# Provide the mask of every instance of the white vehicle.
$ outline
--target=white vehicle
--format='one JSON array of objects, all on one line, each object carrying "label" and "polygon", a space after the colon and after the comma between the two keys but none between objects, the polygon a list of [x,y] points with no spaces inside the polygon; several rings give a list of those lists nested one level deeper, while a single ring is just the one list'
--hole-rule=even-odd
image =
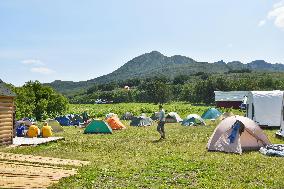
[{"label": "white vehicle", "polygon": [[252,91],[248,93],[247,101],[246,114],[247,117],[253,120],[261,126],[264,127],[282,127],[284,130],[283,111],[283,91],[276,90],[274,91]]}]

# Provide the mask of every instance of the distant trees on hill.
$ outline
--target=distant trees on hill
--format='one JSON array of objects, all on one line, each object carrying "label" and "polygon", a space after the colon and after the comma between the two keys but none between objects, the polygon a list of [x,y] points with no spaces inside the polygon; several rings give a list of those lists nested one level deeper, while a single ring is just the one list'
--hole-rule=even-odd
[{"label": "distant trees on hill", "polygon": [[[100,98],[101,99],[112,100],[115,102],[141,102],[164,103],[171,101],[185,101],[193,103],[204,103],[209,104],[214,102],[214,91],[218,90],[222,91],[241,90],[245,91],[256,90],[284,90],[284,73],[247,73],[244,70],[244,73],[232,73],[212,75],[206,73],[200,72],[192,76],[186,75],[181,75],[177,76],[173,79],[169,79],[165,77],[156,77],[144,79],[136,78],[132,80],[121,81],[117,83],[112,83],[100,85],[94,85],[86,91],[76,95],[69,97],[71,103],[94,103],[96,99]],[[130,90],[125,90],[123,86],[130,86]]]}]

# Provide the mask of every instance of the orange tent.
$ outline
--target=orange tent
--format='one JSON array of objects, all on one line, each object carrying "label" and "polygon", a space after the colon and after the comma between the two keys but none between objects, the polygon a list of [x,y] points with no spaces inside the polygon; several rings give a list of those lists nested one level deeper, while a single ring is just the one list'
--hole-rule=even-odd
[{"label": "orange tent", "polygon": [[108,118],[106,121],[113,130],[117,130],[124,129],[126,128],[120,120],[115,116],[111,116],[113,117]]}]

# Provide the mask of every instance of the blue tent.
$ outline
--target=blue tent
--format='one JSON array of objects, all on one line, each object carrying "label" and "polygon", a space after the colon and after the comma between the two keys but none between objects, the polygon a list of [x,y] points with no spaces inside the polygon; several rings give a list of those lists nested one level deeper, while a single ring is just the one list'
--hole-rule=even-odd
[{"label": "blue tent", "polygon": [[71,126],[72,124],[70,119],[66,116],[59,116],[61,117],[56,117],[55,120],[57,120],[60,124],[62,126]]},{"label": "blue tent", "polygon": [[81,122],[82,123],[83,123],[83,119],[80,115],[74,114],[70,114],[65,116],[68,117],[71,122],[71,125],[75,125],[79,126]]},{"label": "blue tent", "polygon": [[201,118],[204,119],[215,119],[219,117],[222,113],[218,110],[214,108],[210,108],[202,114]]}]

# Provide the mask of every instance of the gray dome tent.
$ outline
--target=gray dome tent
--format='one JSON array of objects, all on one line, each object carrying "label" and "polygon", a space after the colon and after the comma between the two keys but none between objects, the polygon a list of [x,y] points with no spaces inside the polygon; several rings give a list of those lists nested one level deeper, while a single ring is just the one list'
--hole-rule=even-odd
[{"label": "gray dome tent", "polygon": [[133,114],[129,112],[126,112],[121,118],[121,120],[131,120],[133,118]]},{"label": "gray dome tent", "polygon": [[205,121],[198,115],[196,114],[191,114],[189,115],[183,120],[182,125],[185,126],[200,125],[206,125]]},{"label": "gray dome tent", "polygon": [[152,120],[158,120],[159,118],[159,112],[154,112],[151,117]]},{"label": "gray dome tent", "polygon": [[139,116],[137,117],[133,117],[131,122],[130,125],[131,126],[150,126],[152,125],[152,121],[154,121],[150,118],[145,116]]},{"label": "gray dome tent", "polygon": [[166,123],[175,123],[182,122],[183,121],[179,115],[175,112],[170,112],[166,117]]}]

